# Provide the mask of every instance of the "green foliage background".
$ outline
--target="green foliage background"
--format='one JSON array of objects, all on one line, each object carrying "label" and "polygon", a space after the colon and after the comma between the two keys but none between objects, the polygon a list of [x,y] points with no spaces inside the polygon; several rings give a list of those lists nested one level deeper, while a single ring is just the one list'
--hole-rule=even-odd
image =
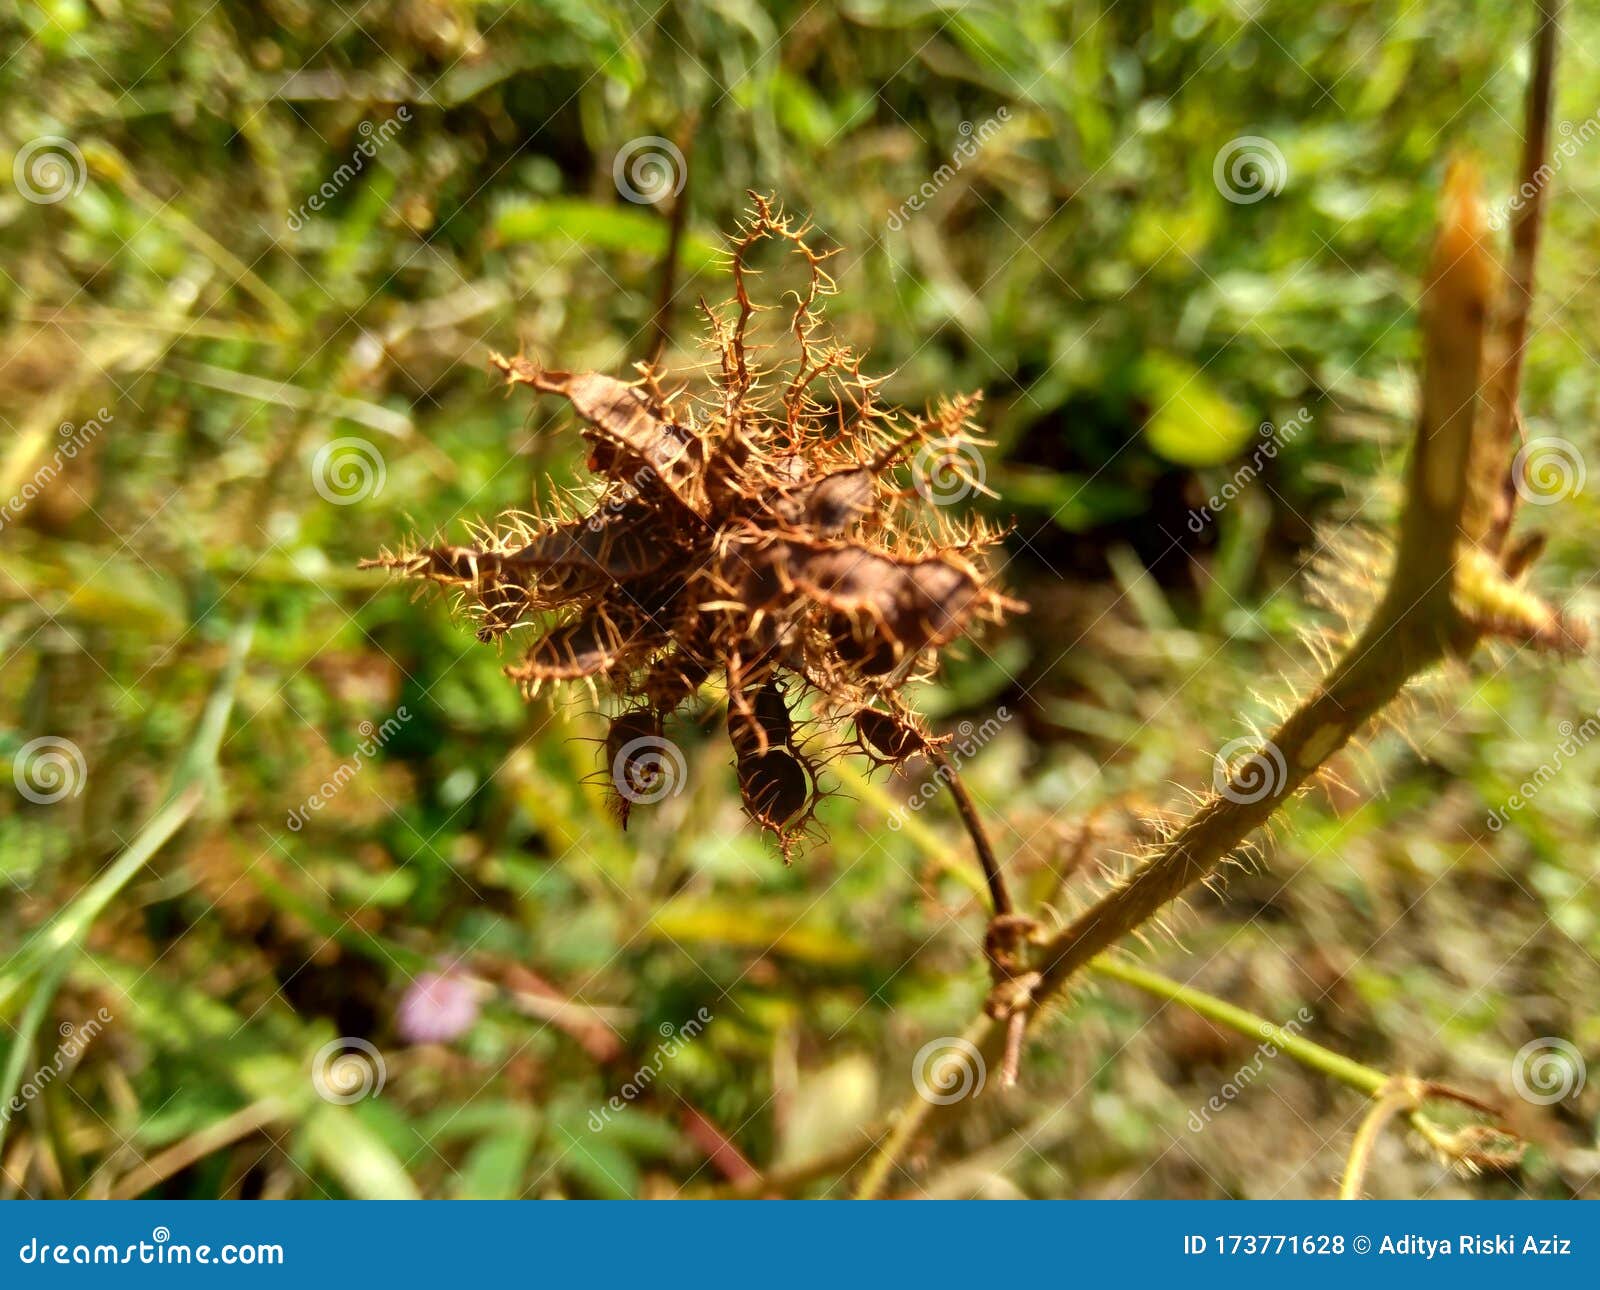
[{"label": "green foliage background", "polygon": [[[1097,810],[1108,831],[1209,784],[1213,756],[1310,672],[1312,558],[1357,549],[1390,518],[1412,400],[1413,306],[1439,179],[1452,149],[1477,153],[1495,198],[1510,193],[1530,19],[1521,6],[1369,3],[576,3],[25,0],[1,19],[0,124],[11,154],[45,134],[72,140],[87,166],[82,191],[49,205],[0,188],[2,491],[13,497],[52,457],[61,423],[105,427],[0,535],[0,745],[69,738],[84,754],[82,791],[46,806],[0,791],[0,1015],[8,1093],[101,1006],[115,1019],[5,1126],[3,1194],[602,1196],[699,1194],[729,1181],[707,1147],[720,1134],[761,1171],[836,1157],[801,1193],[835,1195],[929,1039],[958,1033],[983,1000],[982,908],[962,877],[966,846],[942,799],[894,831],[888,816],[916,786],[837,765],[826,838],[790,869],[742,821],[712,717],[673,732],[688,754],[688,787],[620,833],[602,808],[587,701],[524,705],[469,629],[353,566],[382,545],[536,501],[580,479],[581,444],[560,407],[500,397],[484,370],[489,347],[620,374],[647,352],[666,213],[619,197],[611,159],[640,135],[672,137],[691,157],[676,356],[696,339],[692,300],[725,292],[715,252],[752,188],[776,193],[840,248],[831,320],[912,407],[948,391],[986,390],[988,509],[1016,522],[1002,576],[1033,612],[963,651],[922,703],[943,731],[1013,714],[965,771],[1022,890],[1046,898],[1076,830]],[[1600,1078],[1549,1108],[1512,1093],[1514,1054],[1542,1036],[1600,1055],[1595,753],[1582,747],[1499,832],[1485,820],[1600,704],[1594,669],[1502,654],[1444,679],[1289,814],[1269,864],[1192,903],[1143,960],[1282,1023],[1309,1009],[1308,1036],[1365,1061],[1494,1093],[1533,1148],[1516,1174],[1464,1182],[1392,1137],[1374,1170],[1382,1194],[1593,1194]],[[1020,1093],[980,1098],[957,1132],[920,1150],[894,1180],[906,1195],[1324,1195],[1339,1170],[1361,1099],[1172,1007],[1108,984],[1088,989],[1038,1031]],[[1528,378],[1530,430],[1594,451],[1598,155],[1580,149],[1560,170]],[[476,1026],[452,1045],[404,1044],[394,1011],[417,973],[458,960],[495,987]],[[1526,517],[1553,529],[1541,585],[1579,610],[1593,602],[1593,489]],[[308,1072],[336,1037],[363,1037],[384,1057],[382,1093],[345,1106],[318,1097]],[[1282,191],[1236,205],[1212,179],[1218,150],[1241,135],[1269,138],[1287,164]],[[382,455],[382,488],[354,505],[333,505],[312,485],[319,448],[358,435]],[[1557,120],[1587,122],[1600,58],[1594,3],[1570,13]],[[1306,428],[1199,534],[1187,520],[1247,460],[1257,429],[1306,408]],[[303,829],[288,818],[401,705],[410,718]],[[201,804],[147,864],[106,869],[185,790]],[[889,217],[1002,108],[1003,126],[918,212]],[[290,218],[386,122],[399,128],[322,211]],[[645,1067],[651,1084],[597,1133],[590,1116]],[[1246,1067],[1258,1068],[1197,1133],[1191,1117]],[[662,1036],[706,1009],[709,1026],[663,1061]],[[84,931],[61,953],[39,931],[58,915]],[[1091,890],[1092,861],[1054,896],[1061,911]]]}]

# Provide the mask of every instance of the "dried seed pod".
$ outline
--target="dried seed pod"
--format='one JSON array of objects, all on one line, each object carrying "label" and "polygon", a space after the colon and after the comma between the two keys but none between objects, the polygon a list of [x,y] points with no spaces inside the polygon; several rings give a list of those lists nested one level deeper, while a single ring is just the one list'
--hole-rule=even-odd
[{"label": "dried seed pod", "polygon": [[664,785],[670,792],[673,763],[663,759],[665,741],[660,713],[650,708],[634,708],[612,718],[605,741],[605,762],[609,798],[618,821],[625,831],[633,805],[656,801]]},{"label": "dried seed pod", "polygon": [[730,688],[728,721],[730,740],[740,756],[762,754],[773,748],[789,748],[794,742],[794,727],[783,688],[775,681],[769,681],[756,689],[752,697],[744,691]]},{"label": "dried seed pod", "polygon": [[506,669],[509,676],[526,684],[583,679],[599,674],[612,666],[617,656],[615,636],[599,614],[595,614],[549,632],[531,647],[521,663]]},{"label": "dried seed pod", "polygon": [[835,538],[850,529],[870,513],[876,500],[876,479],[866,467],[854,467],[834,472],[782,494],[773,505],[773,513],[783,523],[801,532]]},{"label": "dried seed pod", "polygon": [[506,359],[496,355],[493,360],[512,383],[527,383],[540,390],[564,395],[589,426],[583,433],[593,446],[591,468],[620,482],[641,482],[642,476],[654,476],[681,504],[703,515],[706,503],[697,497],[702,454],[697,440],[682,428],[654,416],[639,390],[601,373],[573,373],[542,369],[522,358]]},{"label": "dried seed pod", "polygon": [[881,763],[896,765],[926,750],[928,745],[926,737],[909,718],[893,712],[885,712],[870,708],[859,708],[850,715],[855,726],[858,744],[866,755]]},{"label": "dried seed pod", "polygon": [[859,546],[805,547],[792,543],[786,547],[791,560],[786,571],[793,584],[832,611],[835,619],[852,625],[848,638],[839,634],[842,649],[849,649],[847,638],[859,646],[858,660],[874,675],[886,671],[908,654],[946,643],[963,629],[980,601],[979,577],[944,554],[913,560],[875,552]]},{"label": "dried seed pod", "polygon": [[747,814],[754,820],[776,834],[787,835],[810,813],[813,796],[813,779],[804,761],[792,751],[774,747],[770,751],[737,758],[737,775],[742,801]]},{"label": "dried seed pod", "polygon": [[[728,729],[742,801],[751,818],[780,837],[786,855],[814,817],[819,769],[800,742],[790,703],[800,693],[816,693],[828,720],[854,717],[859,747],[875,760],[897,762],[928,745],[927,737],[894,698],[892,686],[931,671],[937,650],[982,620],[1018,607],[993,588],[978,562],[999,535],[979,522],[955,523],[894,477],[921,444],[983,446],[970,421],[976,397],[956,398],[908,421],[878,405],[879,380],[862,374],[858,357],[822,333],[821,301],[833,288],[807,232],[760,197],[731,241],[732,300],[706,311],[714,388],[666,393],[663,373],[645,366],[633,385],[604,374],[552,370],[522,357],[492,359],[509,384],[563,396],[580,418],[598,488],[588,514],[559,513],[541,521],[513,514],[473,545],[420,548],[369,563],[455,591],[478,614],[485,639],[501,638],[514,624],[538,625],[524,657],[505,670],[531,694],[547,682],[579,680],[614,693],[628,705],[607,734],[608,770],[636,740],[613,780],[621,819],[682,764],[661,734],[662,719],[722,672],[728,695]],[[789,360],[758,368],[749,330],[763,308],[750,297],[753,255],[774,244],[803,264],[810,284],[785,296],[796,351]]]},{"label": "dried seed pod", "polygon": [[518,623],[528,606],[527,589],[519,574],[508,570],[490,584],[481,595],[482,619],[477,635],[481,641],[488,642],[497,639]]},{"label": "dried seed pod", "polygon": [[600,584],[630,581],[648,576],[662,568],[672,554],[672,544],[662,539],[654,508],[637,499],[586,518],[559,525],[534,537],[527,545],[502,557],[505,568],[530,570],[538,577],[567,574],[598,579]]}]

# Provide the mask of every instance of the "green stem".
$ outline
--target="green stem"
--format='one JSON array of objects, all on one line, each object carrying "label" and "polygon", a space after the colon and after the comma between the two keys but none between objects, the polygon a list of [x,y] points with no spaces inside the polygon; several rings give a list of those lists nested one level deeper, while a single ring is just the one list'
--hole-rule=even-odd
[{"label": "green stem", "polygon": [[1388,1074],[1345,1057],[1235,1005],[1124,961],[1101,955],[1090,961],[1088,968],[1094,972],[1181,1005],[1214,1022],[1271,1045],[1297,1061],[1371,1097],[1391,1081]]},{"label": "green stem", "polygon": [[203,788],[193,783],[150,819],[139,834],[72,904],[62,911],[13,958],[0,977],[0,1010],[4,1010],[30,975],[79,943],[84,934],[122,888],[190,818],[203,797]]},{"label": "green stem", "polygon": [[[0,1108],[8,1108],[23,1080],[24,1068],[33,1047],[33,1038],[66,968],[66,958],[58,958],[46,970],[28,1003],[16,1029],[13,1045],[8,1055],[4,1071],[0,1076]],[[4,1147],[11,1120],[9,1111],[0,1110],[0,1151]]]},{"label": "green stem", "polygon": [[1385,1126],[1398,1113],[1416,1110],[1418,1103],[1418,1093],[1410,1081],[1401,1080],[1392,1082],[1376,1099],[1361,1123],[1353,1140],[1340,1188],[1339,1200],[1361,1200],[1363,1183],[1373,1150]]}]

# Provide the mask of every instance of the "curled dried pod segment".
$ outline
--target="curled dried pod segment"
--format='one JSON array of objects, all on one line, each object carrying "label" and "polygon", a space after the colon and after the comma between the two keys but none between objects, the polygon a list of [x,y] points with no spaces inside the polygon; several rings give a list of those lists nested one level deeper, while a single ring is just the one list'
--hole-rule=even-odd
[{"label": "curled dried pod segment", "polygon": [[600,614],[595,614],[552,630],[532,645],[522,661],[506,669],[506,675],[526,685],[583,679],[605,672],[616,662],[619,652],[617,634]]},{"label": "curled dried pod segment", "polygon": [[672,555],[672,544],[664,540],[653,508],[637,500],[602,507],[587,517],[562,524],[534,536],[525,546],[504,556],[503,562],[507,567],[526,570],[541,578],[569,577],[580,583],[585,580],[604,583],[634,581],[662,569]]},{"label": "curled dried pod segment", "polygon": [[480,641],[489,642],[499,639],[521,620],[529,604],[527,586],[520,574],[512,570],[505,570],[483,590],[479,597],[482,614],[477,634]]},{"label": "curled dried pod segment", "polygon": [[728,722],[730,740],[739,756],[762,754],[774,748],[787,748],[794,743],[794,725],[784,690],[776,680],[770,680],[751,691],[730,687]]}]

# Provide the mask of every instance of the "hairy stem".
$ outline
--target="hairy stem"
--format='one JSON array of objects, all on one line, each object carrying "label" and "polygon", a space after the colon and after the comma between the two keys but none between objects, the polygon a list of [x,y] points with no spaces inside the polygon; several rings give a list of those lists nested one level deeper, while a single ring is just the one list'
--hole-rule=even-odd
[{"label": "hairy stem", "polygon": [[[1398,1109],[1407,1113],[1412,1124],[1436,1150],[1449,1157],[1460,1153],[1448,1135],[1422,1113],[1425,1102],[1434,1099],[1453,1102],[1493,1117],[1497,1109],[1468,1093],[1435,1082],[1393,1076],[1380,1069],[1353,1060],[1225,1000],[1111,955],[1100,955],[1087,964],[1088,971],[1182,1006],[1209,1020],[1273,1048],[1308,1069],[1316,1071],[1380,1103],[1399,1089],[1408,1095]],[[858,1184],[856,1195],[863,1200],[879,1197],[890,1175],[926,1121],[934,1105],[917,1093],[902,1106],[889,1132]],[[981,1016],[964,1032],[963,1039],[982,1048],[998,1028],[988,1016]],[[1370,1131],[1374,1139],[1394,1110],[1389,1109]],[[1370,1153],[1370,1141],[1363,1148],[1359,1134],[1350,1159],[1358,1148]],[[1352,1171],[1346,1166],[1347,1184]]]},{"label": "hairy stem", "polygon": [[1549,182],[1544,172],[1550,144],[1550,127],[1553,105],[1557,38],[1561,0],[1540,0],[1538,22],[1533,41],[1533,73],[1528,84],[1523,147],[1518,177],[1518,193],[1532,193],[1514,211],[1511,226],[1511,259],[1508,268],[1508,304],[1505,327],[1506,352],[1503,359],[1509,370],[1507,383],[1514,403],[1518,389],[1535,284],[1535,269]]},{"label": "hairy stem", "polygon": [[1034,997],[1042,1002],[1060,993],[1078,971],[1185,891],[1214,873],[1252,831],[1261,826],[1336,752],[1405,687],[1412,676],[1443,657],[1446,632],[1422,615],[1382,610],[1339,665],[1252,756],[1231,774],[1222,789],[1202,805],[1174,837],[1160,845],[1134,876],[1083,913],[1046,945],[1039,959],[1043,980]]},{"label": "hairy stem", "polygon": [[[1322,681],[1254,753],[1237,766],[1173,836],[1157,846],[1137,871],[1041,947],[1027,1008],[1015,1010],[1004,1030],[981,1018],[971,1029],[986,1064],[1004,1058],[1006,1072],[1013,1071],[1023,1018],[1064,997],[1073,977],[1187,891],[1212,877],[1253,831],[1263,825],[1416,677],[1449,656],[1464,658],[1495,623],[1458,607],[1458,561],[1480,571],[1486,556],[1499,568],[1524,564],[1501,551],[1509,524],[1505,457],[1516,416],[1517,390],[1543,203],[1536,199],[1520,210],[1513,231],[1512,300],[1496,314],[1501,274],[1488,247],[1486,221],[1471,166],[1457,165],[1448,177],[1422,301],[1421,403],[1400,518],[1396,557],[1383,597],[1365,628]],[[1522,169],[1538,194],[1548,142],[1554,75],[1558,0],[1539,0]],[[929,1115],[933,1105],[912,1099],[862,1184],[862,1195],[875,1195],[898,1154]],[[1527,608],[1521,639],[1538,640],[1556,614]],[[1515,600],[1513,587],[1502,581],[1479,595],[1498,613]],[[1353,1063],[1338,1068],[1372,1096],[1374,1072]],[[987,877],[994,862],[979,846]],[[1325,1049],[1300,1053],[1322,1062]],[[1492,339],[1500,352],[1485,356]],[[966,819],[971,806],[957,797]]]}]

